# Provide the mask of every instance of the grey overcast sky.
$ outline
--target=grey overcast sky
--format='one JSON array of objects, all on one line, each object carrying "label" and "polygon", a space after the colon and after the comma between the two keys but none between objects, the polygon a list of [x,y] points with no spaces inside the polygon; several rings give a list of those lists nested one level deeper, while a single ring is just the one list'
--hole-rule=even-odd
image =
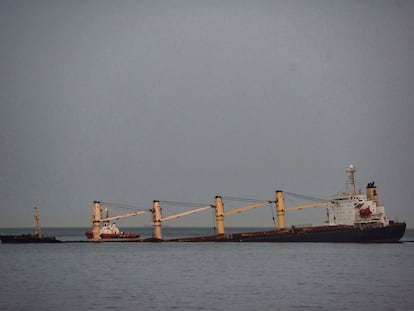
[{"label": "grey overcast sky", "polygon": [[[272,200],[276,189],[323,198],[343,190],[346,178],[345,169],[351,162],[357,166],[357,187],[364,191],[368,182],[375,181],[389,217],[405,221],[414,228],[414,145],[414,1],[371,0],[219,1],[41,1],[16,1],[0,0],[0,227],[33,226],[33,205],[40,208],[42,226],[90,226],[92,201],[98,200],[128,204],[138,208],[151,208],[153,199],[213,204],[216,195]],[[265,208],[226,218],[226,225],[272,226],[272,210]],[[323,222],[326,212],[323,208],[287,214],[287,225]],[[169,222],[170,226],[193,225],[212,226],[212,212],[203,213]],[[149,225],[152,218],[148,215],[120,221],[120,225]],[[184,210],[181,206],[164,208],[166,214]],[[239,205],[225,202],[225,208],[230,209]]]}]

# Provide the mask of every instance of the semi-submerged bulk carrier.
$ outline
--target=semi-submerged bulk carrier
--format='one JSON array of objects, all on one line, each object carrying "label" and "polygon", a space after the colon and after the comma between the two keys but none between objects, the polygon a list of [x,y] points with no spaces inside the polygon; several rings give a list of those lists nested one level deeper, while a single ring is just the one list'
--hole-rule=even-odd
[{"label": "semi-submerged bulk carrier", "polygon": [[[138,240],[142,242],[330,242],[385,243],[398,242],[405,233],[406,223],[389,220],[385,213],[384,206],[380,205],[377,189],[374,182],[368,183],[365,194],[355,192],[355,176],[356,169],[353,164],[346,169],[347,177],[345,192],[334,196],[330,200],[304,205],[289,207],[285,207],[285,200],[283,191],[276,191],[276,198],[272,201],[261,201],[251,205],[227,211],[224,210],[223,198],[217,195],[215,199],[215,205],[206,206],[174,215],[163,216],[160,204],[164,201],[154,201],[151,209],[130,214],[133,216],[147,212],[152,212],[153,228],[153,237]],[[215,208],[216,235],[167,239],[163,239],[161,223],[168,220],[203,211],[210,208]],[[269,204],[274,204],[277,216],[278,229],[251,232],[231,233],[225,233],[224,222],[225,217],[260,207]],[[327,225],[319,226],[293,226],[286,229],[285,220],[285,212],[317,207],[326,205],[328,214]],[[101,207],[99,201],[95,201],[93,208],[93,241],[101,240],[99,233],[100,223],[109,219],[101,219]]]},{"label": "semi-submerged bulk carrier", "polygon": [[[249,242],[372,242],[380,242],[384,243],[389,242],[397,242],[401,239],[405,232],[406,226],[405,222],[396,222],[388,219],[385,213],[384,206],[380,206],[378,193],[374,182],[367,184],[366,194],[356,193],[354,176],[356,169],[354,165],[350,165],[346,170],[348,177],[345,192],[335,196],[329,201],[294,207],[286,208],[282,191],[276,191],[276,200],[275,202],[279,228],[275,230],[227,234],[223,232],[214,236],[210,236],[194,238],[177,239],[177,241],[219,241],[228,242],[232,241]],[[327,206],[328,210],[328,225],[322,226],[307,226],[286,228],[284,217],[285,211],[316,207],[318,206]],[[222,224],[218,223],[218,227]]]}]

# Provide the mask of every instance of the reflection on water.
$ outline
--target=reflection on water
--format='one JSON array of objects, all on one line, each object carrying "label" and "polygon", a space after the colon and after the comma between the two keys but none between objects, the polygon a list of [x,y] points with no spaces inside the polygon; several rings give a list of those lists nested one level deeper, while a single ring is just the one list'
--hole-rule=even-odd
[{"label": "reflection on water", "polygon": [[[2,310],[215,310],[383,310],[410,310],[414,302],[414,243],[382,244],[287,243],[70,243],[66,244],[17,245],[0,244],[0,305]],[[86,239],[83,235],[86,228],[44,229],[44,234],[52,234],[62,239]],[[172,236],[185,233],[185,236],[211,234],[211,229],[190,229],[165,228],[165,235]],[[413,230],[408,230],[404,239],[413,240]],[[138,233],[151,236],[151,227]],[[4,234],[11,231],[0,230]],[[23,233],[15,229],[14,233]]]}]

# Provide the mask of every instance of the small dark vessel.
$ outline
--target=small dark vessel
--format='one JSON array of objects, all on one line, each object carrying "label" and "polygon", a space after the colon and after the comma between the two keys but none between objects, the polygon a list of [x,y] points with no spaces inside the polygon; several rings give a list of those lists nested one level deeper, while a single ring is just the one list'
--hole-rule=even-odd
[{"label": "small dark vessel", "polygon": [[0,235],[0,239],[2,243],[62,243],[62,241],[58,240],[53,236],[38,236],[34,234],[23,234],[19,235]]},{"label": "small dark vessel", "polygon": [[10,235],[0,235],[0,239],[2,243],[62,243],[62,241],[56,239],[55,236],[43,236],[40,229],[38,208],[36,206],[34,209],[35,233],[33,234]]}]

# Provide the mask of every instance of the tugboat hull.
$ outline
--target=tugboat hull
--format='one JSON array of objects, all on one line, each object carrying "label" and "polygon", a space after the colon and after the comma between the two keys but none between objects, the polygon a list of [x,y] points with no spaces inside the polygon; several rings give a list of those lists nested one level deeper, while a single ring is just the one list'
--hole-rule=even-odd
[{"label": "tugboat hull", "polygon": [[[101,233],[100,236],[103,239],[134,239],[139,238],[139,235],[136,233],[129,232],[127,233]],[[93,234],[92,231],[87,231],[85,234],[88,239],[92,239],[93,238]]]}]

